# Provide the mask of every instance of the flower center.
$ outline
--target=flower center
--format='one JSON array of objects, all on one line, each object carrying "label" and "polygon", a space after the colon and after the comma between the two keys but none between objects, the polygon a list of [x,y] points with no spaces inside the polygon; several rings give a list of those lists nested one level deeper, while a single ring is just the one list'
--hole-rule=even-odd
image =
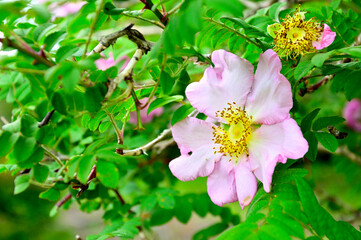
[{"label": "flower center", "polygon": [[293,16],[287,15],[281,24],[278,23],[271,25],[269,29],[272,32],[270,33],[274,38],[274,50],[282,57],[287,57],[295,58],[299,55],[303,55],[308,53],[315,52],[315,50],[312,43],[319,40],[321,36],[323,30],[320,24],[312,18],[306,21],[305,22],[304,12],[300,12],[299,7]]},{"label": "flower center", "polygon": [[216,111],[216,116],[221,118],[225,120],[228,124],[223,126],[224,127],[213,126],[213,139],[214,143],[218,144],[219,146],[212,148],[215,149],[215,153],[221,153],[226,156],[229,156],[236,161],[240,155],[244,154],[248,155],[248,144],[249,138],[252,132],[252,128],[251,126],[252,120],[252,116],[248,116],[248,114],[243,110],[234,102],[232,104],[228,102],[228,106],[221,111]]}]

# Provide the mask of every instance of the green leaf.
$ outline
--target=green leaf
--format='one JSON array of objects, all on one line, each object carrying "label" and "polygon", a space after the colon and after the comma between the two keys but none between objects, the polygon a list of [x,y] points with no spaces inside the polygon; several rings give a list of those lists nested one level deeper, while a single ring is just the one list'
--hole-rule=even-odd
[{"label": "green leaf", "polygon": [[221,0],[213,0],[209,1],[205,1],[205,3],[209,8],[213,8],[218,10],[231,13],[234,16],[238,17],[242,17],[243,15],[244,6],[243,5],[240,1],[236,0],[229,0],[225,1]]},{"label": "green leaf", "polygon": [[13,147],[15,143],[19,137],[21,135],[17,134],[14,134],[10,132],[6,131],[4,131],[0,136],[0,157],[2,157],[6,155]]},{"label": "green leaf", "polygon": [[30,178],[28,174],[24,174],[16,177],[14,183],[15,181],[15,186],[14,193],[15,195],[20,193],[26,190],[30,185],[29,180]]},{"label": "green leaf", "polygon": [[162,225],[171,220],[173,216],[173,212],[172,210],[164,209],[157,209],[152,215],[150,219],[150,225],[153,226],[157,226]]},{"label": "green leaf", "polygon": [[261,226],[261,227],[258,232],[258,235],[260,239],[271,240],[291,240],[291,238],[283,229],[285,228],[280,228],[275,225],[269,224]]},{"label": "green leaf", "polygon": [[320,110],[319,108],[318,108],[314,110],[308,114],[302,119],[301,124],[301,129],[304,134],[305,132],[310,130],[312,125],[312,123],[315,117],[316,117]]},{"label": "green leaf", "polygon": [[36,164],[33,168],[34,172],[34,176],[35,180],[41,183],[45,182],[46,178],[47,179],[49,172],[49,168],[46,166],[38,164]]},{"label": "green leaf", "polygon": [[297,81],[299,80],[307,74],[314,66],[312,62],[310,61],[305,61],[300,63],[299,63],[296,68],[294,74],[295,80]]},{"label": "green leaf", "polygon": [[101,83],[99,83],[94,86],[95,87],[88,88],[86,89],[85,96],[85,105],[86,109],[90,112],[96,112],[100,110],[102,102],[106,93],[106,87]]},{"label": "green leaf", "polygon": [[349,47],[340,49],[337,50],[343,53],[345,53],[357,58],[361,58],[361,46],[351,46],[353,47]]},{"label": "green leaf", "polygon": [[[79,49],[79,47],[74,45],[66,45],[61,47],[57,50],[55,57],[56,61],[57,62],[61,62],[68,58],[78,51]],[[69,64],[71,64],[70,62]]]},{"label": "green leaf", "polygon": [[167,72],[163,71],[161,74],[160,79],[160,85],[162,88],[162,90],[163,94],[167,95],[171,93],[173,86],[175,82],[175,78],[172,78]]},{"label": "green leaf", "polygon": [[148,195],[150,196],[146,196],[141,202],[141,208],[142,210],[149,211],[153,210],[156,205],[157,201],[157,197],[154,195]]},{"label": "green leaf", "polygon": [[14,133],[16,133],[20,131],[21,125],[20,118],[17,119],[13,122],[10,123],[3,126],[2,125],[2,129],[5,131],[8,131]]},{"label": "green leaf", "polygon": [[174,197],[170,196],[171,195],[162,194],[161,195],[157,195],[157,200],[160,207],[164,209],[173,209],[175,205],[175,202]]},{"label": "green leaf", "polygon": [[336,138],[332,134],[324,132],[315,132],[315,135],[318,141],[328,150],[332,152],[335,152],[338,146],[338,143]]},{"label": "green leaf", "polygon": [[206,228],[198,232],[194,235],[193,240],[198,240],[209,239],[210,237],[215,236],[219,234],[224,231],[224,230],[228,228],[228,224],[221,222],[223,223],[217,223]]},{"label": "green leaf", "polygon": [[297,237],[303,240],[305,236],[304,231],[302,226],[299,222],[288,216],[282,212],[279,212],[278,214],[273,217],[268,217],[266,221],[272,225],[274,225],[282,229],[286,232],[288,233],[288,235]]},{"label": "green leaf", "polygon": [[344,122],[345,120],[344,118],[337,116],[334,116],[330,117],[321,117],[315,120],[312,127],[313,130],[316,131],[320,130],[329,126],[333,126],[340,123]]},{"label": "green leaf", "polygon": [[44,199],[46,199],[50,201],[57,201],[60,196],[60,191],[54,188],[49,188],[49,189],[41,193],[40,192],[39,198]]},{"label": "green leaf", "polygon": [[210,201],[208,195],[204,194],[195,196],[193,202],[193,208],[196,213],[201,217],[205,217],[206,215],[209,211],[211,202]]},{"label": "green leaf", "polygon": [[305,155],[305,157],[312,161],[315,161],[317,157],[317,149],[318,141],[316,137],[314,132],[308,131],[304,134],[304,138],[307,140],[309,147],[308,151]]},{"label": "green leaf", "polygon": [[97,166],[96,171],[97,169],[97,178],[102,182],[104,186],[111,188],[116,188],[118,184],[120,178],[118,169],[115,164],[112,163],[107,161],[101,160],[99,160],[96,165]]},{"label": "green leaf", "polygon": [[159,98],[158,98],[151,102],[147,111],[147,115],[155,109],[170,103],[173,102],[178,102],[183,100],[183,96],[179,95],[176,95],[167,97]]},{"label": "green leaf", "polygon": [[35,118],[27,114],[25,114],[21,119],[20,130],[23,136],[27,137],[31,137],[35,135],[39,128],[38,127],[38,123]]},{"label": "green leaf", "polygon": [[187,104],[182,106],[175,111],[171,120],[171,125],[173,125],[182,120],[186,118],[194,109],[190,104]]},{"label": "green leaf", "polygon": [[54,92],[53,96],[52,94],[51,102],[55,110],[64,115],[68,114],[67,113],[66,106],[66,102],[62,94],[58,91],[59,92]]},{"label": "green leaf", "polygon": [[245,222],[239,225],[229,229],[224,232],[219,236],[215,239],[220,240],[239,239],[258,239],[257,234],[257,228],[258,228],[257,224]]},{"label": "green leaf", "polygon": [[187,223],[191,217],[192,213],[192,205],[188,198],[186,197],[177,197],[176,200],[176,204],[174,210],[175,217],[182,223]]},{"label": "green leaf", "polygon": [[347,101],[348,99],[349,101],[354,98],[361,96],[361,88],[359,87],[361,84],[361,80],[360,75],[361,71],[354,71],[350,73],[349,73],[347,77],[348,77],[344,87],[345,89]]},{"label": "green leaf", "polygon": [[313,56],[311,60],[312,64],[318,67],[321,67],[323,64],[335,51],[334,50],[326,53],[319,53]]},{"label": "green leaf", "polygon": [[107,2],[104,6],[104,13],[108,15],[120,15],[127,9],[123,8],[116,8],[111,2]]},{"label": "green leaf", "polygon": [[85,155],[87,156],[82,156],[79,161],[78,170],[78,174],[77,176],[80,182],[84,184],[87,182],[89,174],[90,174],[92,167],[94,163],[94,156],[92,155]]},{"label": "green leaf", "polygon": [[279,13],[281,8],[287,4],[285,3],[279,2],[275,2],[277,3],[272,4],[268,11],[269,15],[273,20],[277,21],[279,20],[278,17]]},{"label": "green leaf", "polygon": [[62,79],[65,91],[68,93],[70,93],[74,91],[74,89],[78,82],[80,78],[80,70],[75,66],[72,64],[67,62],[67,63],[62,64],[61,73],[63,75],[63,79]]},{"label": "green leaf", "polygon": [[35,138],[27,138],[20,136],[14,146],[13,152],[14,156],[17,161],[17,162],[21,162],[27,160],[33,153],[35,149],[36,142]]}]

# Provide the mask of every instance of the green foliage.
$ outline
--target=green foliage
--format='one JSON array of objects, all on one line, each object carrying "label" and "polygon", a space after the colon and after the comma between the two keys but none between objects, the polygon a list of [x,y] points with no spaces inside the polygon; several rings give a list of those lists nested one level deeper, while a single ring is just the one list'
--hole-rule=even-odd
[{"label": "green foliage", "polygon": [[[50,1],[42,5],[34,1],[21,0],[17,1],[0,1],[1,38],[0,73],[0,112],[2,124],[0,134],[0,173],[10,173],[14,179],[14,194],[20,197],[32,192],[31,185],[42,187],[39,197],[54,206],[47,215],[53,216],[73,205],[86,213],[101,209],[106,226],[103,231],[81,238],[92,240],[112,238],[135,239],[140,232],[148,238],[154,238],[153,227],[164,225],[170,230],[174,218],[182,224],[193,224],[195,214],[206,220],[211,214],[216,220],[193,233],[193,239],[323,239],[361,239],[360,233],[352,225],[337,219],[347,219],[357,215],[361,205],[358,199],[361,189],[359,178],[360,174],[361,137],[341,115],[345,101],[361,97],[360,79],[361,51],[358,40],[361,30],[361,4],[357,0],[303,3],[306,21],[314,17],[320,24],[327,23],[336,34],[335,40],[329,47],[291,59],[281,59],[282,73],[290,83],[294,106],[290,114],[298,122],[309,149],[303,158],[278,165],[273,175],[271,192],[266,194],[260,183],[256,195],[247,209],[242,211],[238,203],[221,207],[214,205],[206,192],[206,183],[201,179],[190,183],[190,187],[174,178],[169,169],[169,162],[179,156],[179,149],[168,134],[158,139],[160,133],[181,121],[191,114],[205,120],[207,116],[196,111],[186,98],[185,89],[192,82],[200,81],[207,67],[214,67],[210,55],[215,49],[225,49],[247,60],[256,67],[261,53],[273,47],[275,33],[271,31],[296,7],[280,2],[254,1],[248,4],[237,0],[131,1],[86,1],[79,10],[66,16],[56,16],[57,11],[68,1]],[[159,108],[164,112],[149,122],[143,117]],[[109,41],[103,36],[125,29],[122,36]],[[143,43],[152,49],[143,50],[141,58],[132,56],[137,48],[144,48]],[[100,70],[99,62],[106,59],[108,63],[114,61],[108,69]],[[130,59],[125,72],[123,64]],[[0,207],[0,215],[8,209]],[[140,120],[136,124],[137,109]],[[13,208],[22,209],[23,204]],[[112,54],[114,59],[106,58]]]}]

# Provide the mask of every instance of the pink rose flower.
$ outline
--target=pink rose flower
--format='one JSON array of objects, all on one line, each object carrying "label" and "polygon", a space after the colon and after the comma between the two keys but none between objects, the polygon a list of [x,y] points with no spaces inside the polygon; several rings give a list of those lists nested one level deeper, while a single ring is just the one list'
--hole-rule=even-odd
[{"label": "pink rose flower", "polygon": [[[106,58],[101,58],[96,60],[95,63],[98,69],[103,70],[105,70],[113,66],[114,66],[122,60],[125,60],[125,62],[120,70],[121,71],[126,67],[130,60],[128,56],[126,56],[126,55],[119,58],[115,61],[112,52],[109,53],[109,58],[105,59]],[[101,53],[102,57],[106,57],[104,56],[106,55],[102,54]]]},{"label": "pink rose flower", "polygon": [[[150,112],[148,116],[147,111],[149,107],[149,104],[148,106],[141,110],[140,109],[140,114],[141,122],[144,124],[148,123],[152,121],[154,117],[159,116],[163,113],[163,107],[155,109],[151,112]],[[137,114],[135,111],[130,113],[130,118],[129,123],[136,124],[137,124]],[[142,98],[144,99],[139,100],[141,104],[146,104],[146,103],[148,100],[148,98]]]},{"label": "pink rose flower", "polygon": [[348,126],[356,131],[361,132],[361,102],[360,100],[355,98],[356,99],[353,99],[349,102],[346,105],[343,111],[343,116],[346,120],[346,122]]},{"label": "pink rose flower", "polygon": [[69,15],[77,13],[83,6],[83,5],[87,3],[84,1],[80,1],[82,2],[70,2],[63,4],[59,6],[58,3],[52,3],[49,7],[50,11],[54,14],[53,18],[61,17],[65,17]]},{"label": "pink rose flower", "polygon": [[257,190],[257,179],[261,181],[266,192],[270,191],[273,172],[277,162],[286,163],[287,158],[296,159],[303,157],[308,149],[308,143],[304,138],[298,125],[290,116],[289,111],[293,105],[290,82],[280,73],[282,66],[279,58],[273,50],[268,50],[260,56],[257,70],[254,75],[253,66],[250,62],[224,50],[217,50],[212,53],[212,60],[215,66],[207,68],[202,79],[189,85],[186,90],[186,95],[192,105],[199,111],[218,122],[218,124],[191,117],[187,118],[172,126],[172,134],[181,152],[181,156],[171,161],[169,167],[174,176],[183,181],[191,181],[198,177],[208,176],[207,185],[208,194],[213,202],[220,206],[226,203],[239,201],[241,207],[249,205]]},{"label": "pink rose flower", "polygon": [[315,42],[312,43],[313,47],[318,50],[320,50],[327,47],[332,44],[336,36],[336,33],[331,31],[330,27],[326,24],[324,24],[324,28],[322,33],[321,38],[319,41]]}]

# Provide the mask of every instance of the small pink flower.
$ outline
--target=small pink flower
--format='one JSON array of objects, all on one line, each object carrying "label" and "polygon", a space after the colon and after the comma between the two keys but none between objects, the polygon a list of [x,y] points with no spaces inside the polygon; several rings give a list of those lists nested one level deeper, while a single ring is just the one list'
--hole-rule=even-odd
[{"label": "small pink flower", "polygon": [[320,50],[327,47],[332,44],[336,36],[336,33],[331,31],[330,27],[326,24],[324,24],[324,27],[323,32],[319,41],[315,42],[312,43],[313,47],[317,49],[318,50]]},{"label": "small pink flower", "polygon": [[[122,71],[127,65],[129,62],[129,57],[127,56],[126,55],[119,58],[115,61],[112,52],[109,53],[109,58],[105,59],[106,58],[101,58],[96,60],[95,63],[98,69],[103,70],[105,70],[113,66],[114,66],[122,60],[125,60],[125,62],[120,70]],[[104,56],[106,55],[102,54],[101,53],[102,57],[106,57]]]},{"label": "small pink flower", "polygon": [[346,105],[343,111],[343,115],[346,120],[347,125],[356,131],[361,132],[361,102],[360,100],[355,98],[356,99],[353,99],[349,102]]},{"label": "small pink flower", "polygon": [[[150,112],[148,116],[147,111],[149,107],[149,104],[148,106],[141,110],[140,111],[141,122],[144,124],[148,123],[152,121],[154,117],[159,116],[163,113],[163,107],[155,109],[151,112]],[[135,111],[130,113],[130,118],[129,123],[136,124],[137,124],[137,115]],[[148,100],[148,98],[144,98],[140,100],[139,100],[141,104],[146,104],[146,103]]]},{"label": "small pink flower", "polygon": [[250,62],[224,50],[217,50],[212,53],[212,60],[215,66],[207,68],[202,79],[189,85],[186,90],[186,95],[192,105],[198,110],[219,123],[214,125],[211,121],[204,121],[190,116],[172,127],[172,134],[181,152],[181,156],[171,161],[169,165],[171,172],[179,179],[183,181],[189,181],[199,177],[208,176],[207,185],[208,193],[212,201],[219,206],[238,200],[242,208],[250,204],[257,190],[257,178],[261,181],[266,192],[270,191],[273,172],[277,162],[286,163],[287,158],[296,159],[303,157],[308,149],[308,143],[303,137],[300,129],[296,122],[290,117],[289,112],[293,103],[290,83],[280,72],[282,65],[276,53],[272,50],[268,50],[260,56],[257,70],[254,75],[253,66]]},{"label": "small pink flower", "polygon": [[63,4],[59,6],[58,3],[52,3],[49,7],[50,11],[54,14],[53,18],[61,17],[65,17],[76,13],[81,9],[86,2],[84,1],[80,1],[82,2],[70,2]]}]

